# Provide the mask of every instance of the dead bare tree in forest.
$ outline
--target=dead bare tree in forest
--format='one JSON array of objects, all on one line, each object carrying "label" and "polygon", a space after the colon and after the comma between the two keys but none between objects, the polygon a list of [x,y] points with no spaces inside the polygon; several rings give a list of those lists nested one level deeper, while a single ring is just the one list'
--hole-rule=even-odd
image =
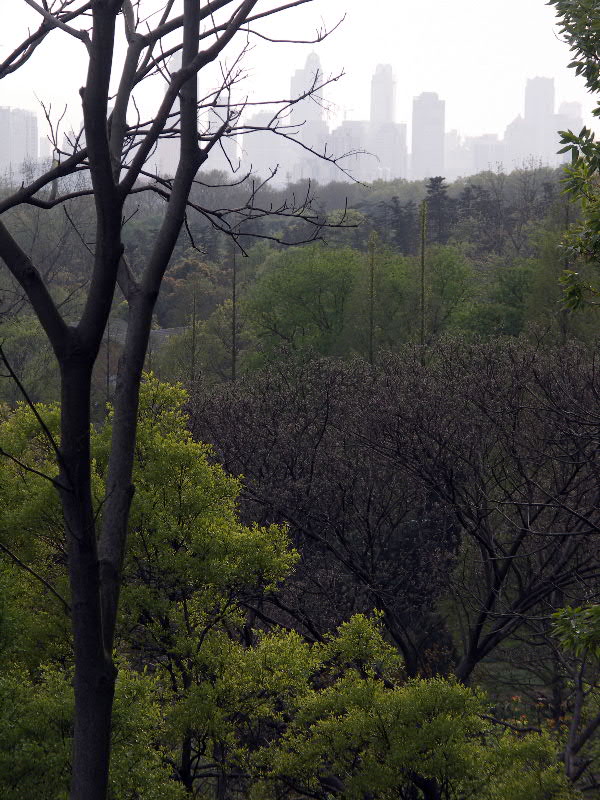
[{"label": "dead bare tree in forest", "polygon": [[[237,46],[242,53],[251,38],[269,39],[259,28],[265,21],[313,0],[181,0],[163,0],[162,7],[147,0],[56,0],[49,2],[23,1],[39,15],[39,27],[28,35],[0,65],[0,78],[6,79],[32,59],[43,56],[44,44],[57,38],[74,37],[87,52],[87,73],[80,93],[84,119],[82,134],[72,136],[68,147],[57,148],[53,166],[0,200],[0,259],[24,291],[51,344],[61,375],[61,429],[59,442],[52,441],[60,471],[54,482],[61,498],[67,539],[75,665],[75,720],[71,800],[106,800],[109,767],[111,715],[116,674],[112,653],[130,505],[139,388],[154,307],[166,267],[189,213],[200,213],[225,232],[234,232],[238,220],[273,213],[288,216],[301,215],[313,238],[319,232],[319,218],[310,212],[309,198],[274,209],[259,208],[255,189],[243,207],[210,211],[189,200],[199,170],[225,139],[243,131],[243,104],[231,104],[231,90],[240,75],[239,56],[230,68],[223,67],[221,86],[199,98],[197,75]],[[48,210],[89,195],[96,215],[91,273],[80,318],[73,324],[65,319],[44,279],[45,267],[20,245],[11,228],[9,211],[25,205]],[[116,291],[120,290],[128,303],[128,330],[116,378],[114,425],[100,531],[90,483],[90,390],[92,374]],[[147,262],[139,272],[131,268],[123,238],[126,201],[142,193],[154,193],[164,200],[164,212]],[[148,163],[161,139],[176,137],[180,140],[177,169],[173,178],[156,177]],[[285,122],[291,105],[319,92],[326,81],[317,75],[305,95],[273,104],[273,116],[267,127],[276,135],[294,137]],[[141,84],[162,75],[164,89],[156,114],[144,120],[138,112],[135,95]],[[84,183],[63,191],[65,178],[81,173],[88,176]],[[121,66],[116,53],[121,24],[127,49]],[[181,68],[169,73],[169,58],[181,54]],[[319,42],[328,32],[320,31],[314,39]],[[111,98],[111,83],[119,87]]]},{"label": "dead bare tree in forest", "polygon": [[379,401],[376,369],[364,362],[341,363],[324,359],[308,363],[275,365],[256,375],[243,376],[238,383],[198,389],[193,395],[191,429],[198,439],[213,444],[220,462],[233,474],[244,474],[241,511],[250,520],[288,522],[294,545],[302,556],[293,578],[255,612],[264,622],[295,627],[311,639],[319,640],[352,614],[378,608],[388,635],[401,652],[408,675],[426,674],[447,669],[448,654],[441,654],[440,641],[445,638],[433,608],[446,588],[456,545],[448,513],[431,501],[431,494],[363,439],[361,428],[368,406],[376,416]]},{"label": "dead bare tree in forest", "polygon": [[243,510],[266,521],[287,521],[304,560],[276,605],[288,599],[287,618],[314,637],[322,636],[333,614],[373,606],[381,609],[388,634],[403,656],[408,674],[428,674],[432,667],[470,683],[476,669],[497,659],[501,648],[515,645],[515,635],[531,635],[530,621],[547,621],[559,606],[596,600],[600,573],[596,539],[600,532],[598,451],[599,421],[597,412],[600,389],[596,364],[585,351],[574,346],[549,352],[521,341],[467,342],[439,341],[432,349],[408,348],[396,355],[380,354],[376,368],[359,361],[346,365],[322,361],[299,367],[289,365],[244,379],[240,384],[196,393],[193,429],[202,441],[210,441],[229,470],[244,473]]},{"label": "dead bare tree in forest", "polygon": [[426,486],[453,511],[462,540],[459,568],[454,573],[456,617],[460,620],[460,655],[454,672],[461,681],[470,681],[477,666],[533,618],[547,617],[554,611],[557,592],[566,604],[596,597],[600,570],[596,537],[600,533],[598,463],[597,366],[587,354],[575,347],[549,352],[518,341],[486,344],[440,343],[427,364],[418,364],[416,356],[404,364],[391,357],[383,367],[382,396],[378,417],[371,417],[366,428],[372,445]]}]

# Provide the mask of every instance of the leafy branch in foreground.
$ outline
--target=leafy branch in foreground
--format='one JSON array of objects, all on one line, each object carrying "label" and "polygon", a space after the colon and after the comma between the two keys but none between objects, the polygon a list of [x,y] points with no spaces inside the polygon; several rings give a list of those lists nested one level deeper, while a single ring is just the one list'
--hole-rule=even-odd
[{"label": "leafy branch in foreground", "polygon": [[[564,244],[570,258],[598,267],[600,260],[600,142],[596,141],[594,132],[585,126],[578,134],[571,131],[560,131],[562,147],[558,153],[571,153],[571,164],[565,168],[565,192],[581,206],[582,221],[568,231]],[[589,92],[597,96],[600,92],[600,30],[598,26],[599,12],[598,3],[594,0],[549,0],[549,5],[554,5],[559,21],[560,32],[571,51],[571,66],[577,76],[582,76]],[[590,303],[596,305],[599,289],[573,270],[566,270],[562,280],[566,306],[574,310]],[[596,107],[592,113],[596,117],[600,116],[600,101],[596,98]]]}]

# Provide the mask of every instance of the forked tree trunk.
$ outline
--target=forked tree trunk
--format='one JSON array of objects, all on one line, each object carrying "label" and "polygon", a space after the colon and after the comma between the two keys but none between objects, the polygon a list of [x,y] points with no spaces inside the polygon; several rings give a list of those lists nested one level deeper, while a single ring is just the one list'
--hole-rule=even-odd
[{"label": "forked tree trunk", "polygon": [[[61,372],[61,438],[58,450],[60,491],[67,543],[75,662],[75,723],[70,800],[106,800],[109,775],[112,707],[117,675],[112,656],[129,514],[133,494],[132,475],[136,436],[139,389],[155,301],[184,221],[193,179],[211,150],[230,130],[228,118],[211,137],[199,139],[197,72],[216,60],[251,16],[259,0],[183,0],[183,14],[170,18],[173,3],[166,3],[162,19],[152,31],[137,18],[133,0],[93,0],[72,11],[69,4],[33,4],[44,19],[40,28],[0,66],[0,78],[24,64],[47,35],[57,29],[81,41],[88,51],[88,74],[81,92],[86,144],[76,143],[76,152],[10,197],[0,200],[0,214],[27,202],[47,209],[85,194],[93,196],[96,215],[93,270],[81,319],[75,327],[67,325],[40,272],[0,219],[0,257],[25,292],[54,350]],[[110,312],[118,277],[129,307],[128,335],[117,373],[112,436],[99,536],[91,487],[90,418],[91,377]],[[124,261],[121,234],[123,206],[129,193],[137,191],[148,160],[162,135],[173,129],[177,97],[180,103],[179,130],[181,145],[179,164],[173,183],[157,182],[155,188],[166,201],[166,212],[141,279],[134,278]],[[154,119],[133,129],[133,140],[128,140],[127,112],[135,88],[144,77],[164,69],[162,40],[178,29],[183,34],[182,69],[173,73]],[[122,14],[127,50],[112,113],[108,112],[116,23]],[[92,187],[57,198],[59,180],[84,168],[90,171]],[[203,33],[206,47],[200,54],[200,20],[214,25],[214,39]],[[212,15],[230,6],[229,22],[216,24]],[[300,0],[266,11],[266,17],[309,0]]]}]

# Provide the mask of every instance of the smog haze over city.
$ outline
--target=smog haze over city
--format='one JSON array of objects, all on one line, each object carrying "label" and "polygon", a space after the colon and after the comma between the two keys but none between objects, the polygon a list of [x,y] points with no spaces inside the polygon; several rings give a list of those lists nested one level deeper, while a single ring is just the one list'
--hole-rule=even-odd
[{"label": "smog haze over city", "polygon": [[[243,62],[245,78],[236,87],[235,101],[290,97],[306,88],[317,71],[328,84],[323,91],[323,109],[316,119],[309,103],[298,106],[291,120],[300,126],[310,114],[320,130],[298,130],[298,136],[317,150],[342,151],[364,150],[376,156],[375,162],[366,155],[344,163],[353,176],[363,180],[400,177],[420,178],[434,170],[451,178],[502,163],[510,169],[529,158],[555,165],[556,129],[591,123],[592,100],[568,66],[569,48],[560,40],[552,8],[536,0],[489,1],[463,0],[450,4],[432,0],[414,4],[377,0],[376,13],[357,0],[329,0],[291,9],[267,26],[268,35],[285,41],[269,44],[253,36]],[[55,121],[66,107],[63,127],[77,129],[82,119],[77,91],[85,68],[85,51],[80,41],[66,40],[59,51],[48,46],[43,70],[37,69],[36,54],[27,68],[4,80],[0,105],[37,112],[41,156],[45,155],[45,129],[40,101],[51,104]],[[414,102],[422,93],[434,106],[437,94],[437,127],[444,140],[441,162],[419,168],[412,165],[412,138],[420,138]],[[7,56],[10,42],[37,23],[35,12],[24,4],[14,5],[0,41],[0,58]],[[249,149],[239,142],[228,154],[263,172],[268,168],[262,146],[254,144]],[[302,165],[297,160],[279,177],[332,179],[336,176],[304,159]],[[389,87],[380,86],[380,124],[395,123],[396,131],[387,130],[387,144],[378,140],[379,123],[373,121],[373,77],[379,68],[379,76]],[[526,91],[530,91],[530,116],[545,107],[535,124],[548,128],[544,134],[518,129],[520,116],[527,116]],[[152,113],[151,92],[137,96],[140,107]],[[169,155],[158,158],[157,169],[168,169]],[[528,81],[538,78],[548,79],[527,89]],[[326,31],[331,32],[323,41],[311,43]],[[541,143],[534,141],[551,133],[552,139]],[[255,106],[246,113],[246,120],[259,110]],[[294,45],[290,37],[307,43]],[[394,157],[383,152],[393,148]]]}]

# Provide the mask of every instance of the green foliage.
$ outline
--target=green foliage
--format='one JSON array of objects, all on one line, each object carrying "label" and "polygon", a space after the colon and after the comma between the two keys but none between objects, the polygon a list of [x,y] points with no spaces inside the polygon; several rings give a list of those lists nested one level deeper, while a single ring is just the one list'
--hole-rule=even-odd
[{"label": "green foliage", "polygon": [[564,649],[579,657],[592,656],[600,660],[600,605],[589,606],[573,608],[569,607],[562,609],[554,614],[554,632]]},{"label": "green foliage", "polygon": [[362,254],[346,248],[335,250],[316,244],[275,255],[269,260],[247,300],[247,311],[258,338],[266,353],[273,353],[282,347],[292,350],[307,349],[322,354],[331,354],[345,323],[345,307],[355,279],[362,267]]},{"label": "green foliage", "polygon": [[[600,258],[600,144],[591,130],[585,127],[579,133],[561,130],[561,153],[571,153],[572,163],[566,168],[565,189],[573,200],[581,204],[582,222],[570,230],[565,243],[572,257],[598,265]],[[575,70],[575,74],[584,78],[588,91],[597,95],[600,91],[599,67],[600,61],[600,31],[597,24],[598,6],[594,0],[550,0],[550,4],[554,6],[559,20],[560,30],[570,48],[572,61],[569,66]],[[570,270],[565,273],[563,280],[566,306],[574,309],[593,301],[598,294],[598,289],[579,277],[576,272]],[[596,99],[595,117],[600,115],[600,103]]]},{"label": "green foliage", "polygon": [[0,673],[0,795],[7,800],[29,800],[33,797],[43,800],[67,800],[66,787],[70,769],[70,756],[72,729],[73,699],[70,675],[56,666],[42,668],[34,679],[25,667],[15,664]]},{"label": "green foliage", "polygon": [[252,797],[278,796],[272,779],[292,780],[295,785],[305,787],[305,792],[318,794],[320,789],[336,788],[345,799],[358,800],[369,793],[382,798],[405,796],[402,791],[418,791],[433,783],[442,788],[444,797],[465,800],[533,798],[543,800],[573,797],[555,763],[553,746],[547,738],[536,736],[520,738],[505,732],[498,734],[483,718],[485,700],[481,695],[463,686],[441,679],[413,680],[398,688],[386,688],[381,681],[349,674],[322,690],[308,695],[284,736],[265,753],[264,769],[268,776],[254,788]]},{"label": "green foliage", "polygon": [[[419,301],[419,266],[416,258],[400,256],[385,248],[375,248],[372,277],[370,255],[346,248],[337,250],[316,245],[271,258],[252,289],[245,304],[245,312],[263,354],[270,360],[283,351],[331,355],[368,355],[371,332],[375,350],[394,348],[414,338],[417,329]],[[458,247],[435,245],[428,250],[426,277],[426,328],[429,336],[434,337],[457,324],[472,292],[473,270],[464,253]]]},{"label": "green foliage", "polygon": [[[16,317],[2,320],[0,314],[0,342],[5,353],[9,359],[11,366],[19,376],[21,381],[25,384],[32,399],[50,401],[59,396],[58,373],[53,361],[51,348],[41,326],[36,318],[25,313],[21,313]],[[0,380],[0,401],[15,403],[22,398],[13,380]]]},{"label": "green foliage", "polygon": [[[179,386],[167,386],[148,376],[141,393],[139,430],[135,469],[136,493],[132,508],[130,541],[125,568],[122,609],[119,625],[120,675],[117,685],[111,782],[114,800],[180,797],[180,786],[172,781],[173,743],[165,733],[165,711],[184,701],[193,678],[202,683],[212,660],[220,658],[223,672],[228,669],[229,631],[244,624],[244,615],[237,602],[248,595],[257,596],[284,578],[296,559],[282,527],[243,527],[236,518],[239,482],[210,461],[210,449],[193,441],[186,427],[185,394]],[[49,771],[48,798],[61,796],[58,787],[68,774],[65,764],[70,745],[71,659],[69,623],[59,602],[38,579],[1,554],[0,661],[7,668],[3,709],[17,697],[28,698],[19,710],[19,726],[10,714],[1,715],[15,741],[0,731],[0,741],[12,747],[5,759],[17,758],[18,742],[24,743],[23,763],[33,751],[40,771],[21,781],[18,771],[0,770],[0,795],[10,800],[33,795],[31,788],[44,770]],[[6,458],[0,462],[2,500],[0,522],[0,538],[23,563],[34,564],[36,571],[69,602],[64,577],[64,556],[60,550],[60,518],[57,494],[49,480]],[[22,404],[0,424],[0,443],[24,464],[53,477],[51,448],[30,409]],[[110,435],[110,416],[106,427],[93,433],[94,482],[99,518]],[[57,429],[57,407],[38,408],[51,430]],[[56,725],[45,723],[44,706],[48,705],[48,719],[60,705],[62,714],[56,713]],[[35,729],[38,710],[41,726]]]}]

